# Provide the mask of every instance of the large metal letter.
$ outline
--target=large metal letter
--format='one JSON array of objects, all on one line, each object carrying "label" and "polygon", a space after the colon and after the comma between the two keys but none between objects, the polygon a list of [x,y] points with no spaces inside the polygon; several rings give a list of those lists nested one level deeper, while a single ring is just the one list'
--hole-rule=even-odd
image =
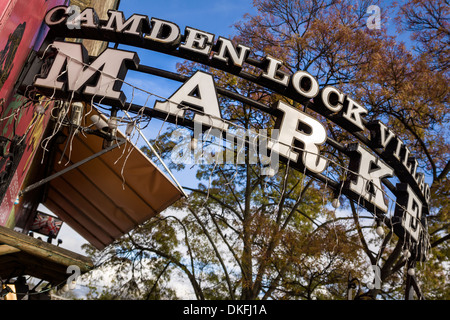
[{"label": "large metal letter", "polygon": [[187,81],[166,101],[157,101],[155,104],[154,109],[168,113],[175,116],[184,117],[185,111],[182,107],[190,107],[193,109],[199,109],[203,114],[196,113],[193,120],[204,124],[210,126],[225,130],[229,127],[222,119],[220,112],[218,100],[213,78],[212,76],[204,72],[198,71]]},{"label": "large metal letter", "polygon": [[[279,129],[278,141],[274,144],[273,142],[269,141],[269,148],[273,149],[275,145],[278,149],[280,154],[296,162],[300,152],[302,155],[302,161],[306,168],[315,173],[320,173],[326,169],[328,161],[320,156],[320,151],[319,146],[323,144],[326,140],[326,131],[321,123],[309,115],[301,111],[296,109],[280,100],[276,108],[284,112],[283,116],[278,119],[275,129]],[[297,151],[293,148],[295,139],[299,141],[303,144],[303,151]]]},{"label": "large metal letter", "polygon": [[123,13],[120,11],[108,11],[109,18],[107,24],[104,26],[102,26],[102,29],[119,32],[122,32],[126,34],[135,35],[142,35],[142,24],[145,23],[147,27],[149,24],[148,17],[143,15],[133,14],[130,18],[125,21]]},{"label": "large metal letter", "polygon": [[365,129],[362,118],[363,115],[367,114],[367,109],[357,103],[353,100],[348,97],[347,98],[345,103],[346,107],[346,110],[342,115],[343,118],[347,120],[349,127],[351,127],[351,130],[358,131],[364,130]]},{"label": "large metal letter", "polygon": [[349,180],[345,182],[345,187],[358,194],[364,199],[372,204],[380,210],[385,213],[388,209],[387,201],[384,199],[382,186],[381,183],[381,178],[393,175],[393,169],[387,165],[377,157],[365,150],[359,143],[349,145],[350,161],[349,170]]},{"label": "large metal letter", "polygon": [[[55,41],[52,46],[57,49],[58,53],[49,72],[45,78],[37,78],[33,85],[55,89],[62,90],[65,83],[59,79],[62,72],[67,73],[67,90],[72,91],[78,91],[85,86],[84,93],[89,95],[119,100],[123,105],[125,101],[125,96],[120,89],[122,85],[122,81],[125,77],[127,69],[124,65],[124,60],[130,60],[136,65],[140,62],[136,53],[108,48],[91,64],[88,66],[88,58],[86,50],[80,43],[70,43]],[[98,75],[98,79],[95,85],[91,86],[87,85]],[[66,64],[66,70],[63,69]]]},{"label": "large metal letter", "polygon": [[211,51],[214,39],[214,34],[209,33],[199,30],[194,29],[189,27],[186,27],[185,31],[187,34],[185,42],[180,45],[180,50],[187,50],[191,51],[208,56]]},{"label": "large metal letter", "polygon": [[174,46],[178,45],[181,40],[180,30],[178,26],[174,23],[154,18],[151,18],[151,25],[152,25],[150,34],[146,35],[143,39],[154,41],[159,44],[169,46]]},{"label": "large metal letter", "polygon": [[395,210],[395,215],[401,219],[401,224],[407,234],[404,236],[411,238],[414,242],[419,242],[420,233],[422,229],[421,221],[422,217],[423,205],[419,198],[414,192],[411,187],[407,184],[400,183],[396,185],[398,192],[397,202]]},{"label": "large metal letter", "polygon": [[266,61],[268,61],[268,65],[266,71],[264,71],[261,75],[261,77],[268,79],[285,87],[288,85],[289,79],[288,75],[285,73],[279,70],[283,63],[281,60],[276,59],[270,55],[266,56]]},{"label": "large metal letter", "polygon": [[[216,46],[218,46],[220,42],[221,44],[217,53],[213,54],[212,59],[216,59],[224,62],[230,65],[235,66],[241,68],[243,65],[244,61],[250,52],[250,48],[246,46],[240,44],[237,46],[239,50],[239,55],[236,48],[235,48],[230,40],[219,36]],[[231,64],[229,60],[229,58],[231,58]],[[228,52],[228,57],[227,55]]]}]

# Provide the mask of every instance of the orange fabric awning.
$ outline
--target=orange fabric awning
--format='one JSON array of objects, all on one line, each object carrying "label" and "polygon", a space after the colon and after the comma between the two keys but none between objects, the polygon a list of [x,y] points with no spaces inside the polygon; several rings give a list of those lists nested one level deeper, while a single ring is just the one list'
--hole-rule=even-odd
[{"label": "orange fabric awning", "polygon": [[[165,209],[183,196],[182,192],[140,149],[136,147],[128,140],[126,143],[67,172],[49,182],[47,195],[44,205],[69,225],[83,237],[98,249],[102,249],[116,239]],[[89,157],[102,150],[103,138],[92,134],[84,135],[79,133],[73,137],[71,147],[67,148],[61,162],[59,161],[63,152],[65,143],[59,145],[55,155],[53,174],[69,166]],[[124,135],[118,131],[117,136],[125,140]],[[87,118],[87,125],[91,124]]]}]

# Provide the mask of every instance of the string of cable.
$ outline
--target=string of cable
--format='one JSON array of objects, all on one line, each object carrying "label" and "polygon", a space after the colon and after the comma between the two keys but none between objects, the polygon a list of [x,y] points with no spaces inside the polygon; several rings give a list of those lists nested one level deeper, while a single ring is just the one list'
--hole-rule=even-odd
[{"label": "string of cable", "polygon": [[[129,103],[126,111],[130,111],[130,108],[134,99],[134,91],[138,90],[148,95],[147,100],[143,107],[139,110],[138,114],[135,118],[131,118],[127,113],[128,121],[125,120],[125,114],[118,122],[126,122],[135,124],[139,123],[143,120],[144,116],[143,112],[150,97],[152,96],[177,105],[179,110],[175,117],[175,125],[178,125],[178,118],[183,118],[177,114],[188,110],[195,112],[199,112],[198,110],[187,105],[186,105],[172,101],[170,99],[136,86],[126,81],[113,76],[101,70],[96,69],[91,66],[68,55],[55,48],[61,54],[65,55],[68,60],[82,65],[86,68],[90,68],[111,79],[108,85],[114,84],[117,80],[131,87],[132,89],[132,97]],[[347,168],[335,161],[324,157],[320,154],[306,150],[297,146],[289,145],[266,136],[262,136],[258,132],[254,139],[261,138],[281,144],[289,148],[289,152],[296,152],[309,153],[326,160],[343,170],[346,175],[350,173],[359,177],[364,181],[363,187],[372,181],[357,173]],[[400,204],[381,188],[375,185],[371,185],[375,188],[382,192],[384,196],[390,200],[392,210],[393,203],[403,209],[404,214],[410,214],[412,217],[419,224],[423,227],[422,221],[415,216],[409,213],[405,207]],[[213,125],[213,120],[220,120],[224,125],[228,124],[241,129],[246,129],[234,123],[234,122],[207,114],[208,117]],[[100,105],[104,97],[101,98],[99,102],[94,103],[95,95],[91,99],[91,105]],[[169,116],[168,113],[155,140],[160,136],[161,131]],[[342,183],[337,198],[340,198],[342,191]],[[58,126],[54,129],[53,136],[60,129]],[[71,103],[74,96],[74,92],[72,92],[69,103]],[[55,88],[53,94],[49,100],[53,100],[56,90]],[[45,52],[53,45],[49,45],[44,52],[42,59],[45,55]],[[357,202],[359,206],[362,195],[361,193]],[[67,72],[67,69],[61,72],[60,76]],[[63,117],[67,116],[68,109],[67,112],[62,114]],[[207,132],[209,133],[213,128],[211,125],[210,128]],[[224,131],[224,127],[218,129],[222,132]],[[136,130],[142,130],[142,129],[135,126]],[[217,164],[218,158],[215,164],[215,167]]]}]

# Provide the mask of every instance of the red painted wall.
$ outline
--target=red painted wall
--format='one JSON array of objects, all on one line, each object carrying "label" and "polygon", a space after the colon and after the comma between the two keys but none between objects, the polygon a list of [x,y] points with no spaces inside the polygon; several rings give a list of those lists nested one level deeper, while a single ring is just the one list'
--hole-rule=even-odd
[{"label": "red painted wall", "polygon": [[[0,195],[0,225],[13,228],[19,217],[15,215],[15,211],[21,204],[17,197],[20,190],[25,180],[33,158],[49,119],[49,111],[43,114],[34,113],[35,104],[27,102],[27,98],[15,94],[14,87],[31,50],[40,46],[47,31],[43,19],[47,11],[54,6],[66,4],[67,0],[1,0],[0,5],[0,136],[11,140],[15,136],[23,136],[25,143],[25,148],[20,157],[16,157],[15,161],[20,161],[5,193]],[[50,103],[43,100],[42,104],[47,110],[51,107]],[[10,141],[3,148],[5,153],[9,151]],[[0,168],[0,174],[5,171],[5,163]]]}]

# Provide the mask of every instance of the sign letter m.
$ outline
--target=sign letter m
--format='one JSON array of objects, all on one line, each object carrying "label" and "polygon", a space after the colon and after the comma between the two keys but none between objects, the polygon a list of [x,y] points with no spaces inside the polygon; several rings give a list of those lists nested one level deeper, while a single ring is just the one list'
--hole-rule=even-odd
[{"label": "sign letter m", "polygon": [[65,90],[71,92],[81,93],[87,96],[97,96],[102,99],[119,101],[121,105],[124,105],[126,98],[120,88],[127,72],[126,61],[129,61],[137,67],[139,63],[139,59],[136,53],[132,52],[108,48],[90,64],[87,52],[83,45],[79,43],[73,43],[54,41],[52,47],[58,51],[53,63],[45,78],[37,78],[33,85],[56,90]]}]

